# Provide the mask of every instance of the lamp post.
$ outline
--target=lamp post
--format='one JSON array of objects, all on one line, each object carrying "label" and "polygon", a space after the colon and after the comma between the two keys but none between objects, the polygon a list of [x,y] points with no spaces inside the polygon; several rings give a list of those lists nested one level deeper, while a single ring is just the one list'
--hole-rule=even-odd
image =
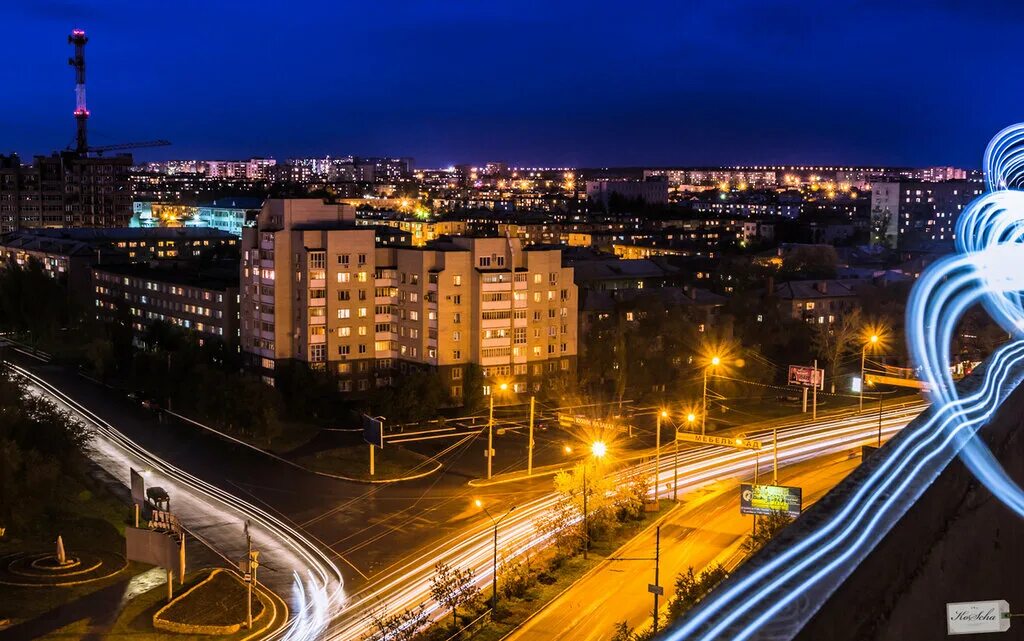
[{"label": "lamp post", "polygon": [[877,446],[879,449],[882,444],[882,401],[883,399],[881,390],[879,390],[879,402],[878,423]]},{"label": "lamp post", "polygon": [[[487,478],[489,481],[492,477],[492,467],[494,451],[493,446],[494,407],[494,390],[491,390],[491,394],[489,394],[489,408],[488,431],[488,446],[486,454],[487,458]],[[501,383],[498,388],[502,391],[507,390],[508,386],[506,383]]]},{"label": "lamp post", "polygon": [[861,370],[861,382],[859,396],[859,411],[863,413],[863,407],[864,395],[863,391],[865,384],[865,375],[866,353],[869,346],[877,345],[880,337],[876,334],[871,334],[869,338],[862,347]]},{"label": "lamp post", "polygon": [[491,521],[493,525],[493,547],[492,590],[492,611],[496,611],[497,603],[497,561],[498,539],[498,528],[500,524],[510,513],[516,509],[515,505],[509,508],[502,516],[495,520],[481,500],[477,499],[475,503],[477,507],[482,509]]},{"label": "lamp post", "polygon": [[658,485],[660,478],[660,459],[661,429],[662,419],[668,417],[668,413],[664,410],[660,410],[657,415],[656,420],[656,463],[654,473],[654,479],[655,497],[657,500],[658,492]]},{"label": "lamp post", "polygon": [[711,358],[709,364],[705,366],[703,373],[702,415],[701,418],[701,434],[705,436],[706,427],[707,405],[707,389],[708,369],[711,367],[717,367],[721,362],[720,357],[716,355]]},{"label": "lamp post", "polygon": [[[583,482],[583,510],[584,542],[584,559],[588,559],[588,555],[590,540],[589,532],[588,499],[589,489],[587,483],[587,476],[586,474],[589,461],[584,460],[582,480]],[[591,447],[591,453],[594,458],[599,459],[606,455],[607,448],[604,442],[600,441],[595,441]]]}]

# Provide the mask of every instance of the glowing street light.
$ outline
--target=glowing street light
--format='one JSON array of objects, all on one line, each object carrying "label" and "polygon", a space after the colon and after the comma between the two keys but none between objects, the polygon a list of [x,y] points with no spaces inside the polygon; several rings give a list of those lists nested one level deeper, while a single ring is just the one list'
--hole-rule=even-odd
[{"label": "glowing street light", "polygon": [[707,401],[707,387],[708,369],[712,367],[717,367],[723,362],[719,355],[713,355],[709,361],[709,365],[704,368],[703,375],[702,413],[701,418],[701,434],[704,435],[706,431]]},{"label": "glowing street light", "polygon": [[[494,395],[493,391],[489,396],[489,409],[488,432],[488,448],[486,453],[487,457],[487,478],[489,481],[492,477],[492,468],[494,452],[493,445],[494,406]],[[504,393],[508,388],[508,383],[501,383],[497,388]]]},{"label": "glowing street light", "polygon": [[874,351],[878,348],[881,338],[877,330],[869,330],[871,333],[867,336],[862,348],[861,369],[861,382],[859,394],[859,411],[863,412],[865,377],[866,353],[869,347]]},{"label": "glowing street light", "polygon": [[[585,541],[584,548],[584,559],[587,559],[590,542],[588,512],[588,500],[589,490],[587,482],[587,473],[588,461],[585,460],[583,464],[582,480],[583,488],[583,517],[584,537]],[[599,460],[605,456],[607,452],[607,445],[602,441],[596,441],[590,446],[591,453],[595,459]]]}]

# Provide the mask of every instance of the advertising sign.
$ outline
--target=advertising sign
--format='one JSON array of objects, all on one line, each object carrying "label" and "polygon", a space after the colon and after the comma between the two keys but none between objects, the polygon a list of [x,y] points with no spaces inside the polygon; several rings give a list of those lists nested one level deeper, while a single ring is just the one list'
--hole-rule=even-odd
[{"label": "advertising sign", "polygon": [[366,442],[379,448],[383,449],[384,445],[384,425],[381,419],[373,417],[364,414],[361,416],[363,432],[363,437]]},{"label": "advertising sign", "polygon": [[588,428],[598,430],[616,430],[621,431],[629,429],[613,421],[605,420],[578,415],[574,415],[559,413],[557,415],[559,426],[564,428],[573,427],[577,427]]},{"label": "advertising sign", "polygon": [[131,494],[133,502],[140,504],[144,504],[146,500],[145,487],[145,482],[143,476],[133,468],[130,468],[130,478]]},{"label": "advertising sign", "polygon": [[798,385],[806,387],[817,387],[823,390],[824,378],[824,370],[815,368],[810,366],[804,366],[790,365],[788,372],[788,383],[791,385]]},{"label": "advertising sign", "polygon": [[130,527],[125,527],[127,558],[132,561],[136,561],[160,567],[169,570],[179,568],[179,542],[175,537],[159,531]]},{"label": "advertising sign", "polygon": [[1001,632],[1005,632],[1010,628],[1009,605],[1005,600],[950,603],[946,604],[947,635],[956,635]]},{"label": "advertising sign", "polygon": [[740,484],[740,513],[748,515],[768,515],[774,512],[781,512],[793,517],[799,516],[802,509],[802,489],[797,487],[762,485]]},{"label": "advertising sign", "polygon": [[737,448],[758,450],[762,449],[762,442],[758,441],[736,438],[702,435],[689,432],[677,431],[676,436],[677,440],[682,441],[724,446]]}]

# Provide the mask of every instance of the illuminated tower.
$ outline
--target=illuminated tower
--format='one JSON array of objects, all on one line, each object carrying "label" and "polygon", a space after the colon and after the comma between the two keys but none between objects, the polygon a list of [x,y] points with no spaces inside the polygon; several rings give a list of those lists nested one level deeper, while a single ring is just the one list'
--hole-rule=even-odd
[{"label": "illuminated tower", "polygon": [[88,40],[83,29],[74,29],[68,37],[68,42],[75,45],[75,54],[73,58],[69,58],[69,64],[75,68],[76,76],[76,107],[74,113],[77,127],[76,138],[76,151],[84,156],[88,152],[87,135],[87,121],[89,114],[86,104],[85,77],[85,65],[84,48]]}]

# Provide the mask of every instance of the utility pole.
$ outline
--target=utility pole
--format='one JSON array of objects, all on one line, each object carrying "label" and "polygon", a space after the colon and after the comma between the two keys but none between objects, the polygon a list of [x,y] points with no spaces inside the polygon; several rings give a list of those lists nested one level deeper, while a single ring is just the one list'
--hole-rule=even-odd
[{"label": "utility pole", "polygon": [[247,551],[245,576],[247,584],[247,629],[252,629],[252,574],[251,561],[253,555],[251,537],[249,533],[249,523],[247,520],[245,528],[247,543]]},{"label": "utility pole", "polygon": [[[816,421],[817,415],[817,404],[818,376],[817,359],[815,359],[813,365],[812,386],[813,384],[812,401],[812,420]],[[822,386],[824,383],[824,372],[822,372]]]},{"label": "utility pole", "polygon": [[369,445],[369,472],[370,476],[375,476],[375,457],[374,446],[371,442]]},{"label": "utility pole", "polygon": [[881,448],[882,442],[882,408],[883,410],[882,401],[883,399],[881,390],[879,390],[879,405],[878,422],[878,426],[877,447]]},{"label": "utility pole", "polygon": [[535,404],[535,396],[531,394],[530,401],[529,430],[528,463],[528,476],[532,476],[534,441]]},{"label": "utility pole", "polygon": [[701,434],[705,436],[706,427],[707,405],[707,367],[705,365],[703,373],[702,411],[701,418]]},{"label": "utility pole", "polygon": [[663,417],[667,416],[667,412],[662,410],[658,412],[656,419],[656,462],[654,474],[654,481],[655,495],[656,501],[658,494],[658,486],[660,478],[660,465],[661,423]]},{"label": "utility pole", "polygon": [[673,501],[677,503],[678,479],[678,437],[677,430],[674,425],[674,444],[673,467]]},{"label": "utility pole", "polygon": [[659,594],[660,590],[659,579],[660,553],[660,524],[656,528],[655,570],[653,595],[654,597],[653,620],[653,634],[657,637],[658,629],[659,607]]},{"label": "utility pole", "polygon": [[584,559],[588,559],[588,553],[590,540],[588,522],[588,504],[587,477],[586,473],[587,467],[587,462],[585,459],[583,466],[582,476],[583,486],[583,515],[584,537]]},{"label": "utility pole", "polygon": [[862,348],[860,388],[859,391],[859,412],[864,412],[864,395],[863,391],[865,384],[865,375],[866,355],[867,343]]},{"label": "utility pole", "polygon": [[494,391],[492,388],[489,398],[488,440],[487,451],[487,478],[489,481],[492,477],[493,441],[494,407]]},{"label": "utility pole", "polygon": [[778,485],[778,429],[774,427],[773,432],[773,485]]}]

